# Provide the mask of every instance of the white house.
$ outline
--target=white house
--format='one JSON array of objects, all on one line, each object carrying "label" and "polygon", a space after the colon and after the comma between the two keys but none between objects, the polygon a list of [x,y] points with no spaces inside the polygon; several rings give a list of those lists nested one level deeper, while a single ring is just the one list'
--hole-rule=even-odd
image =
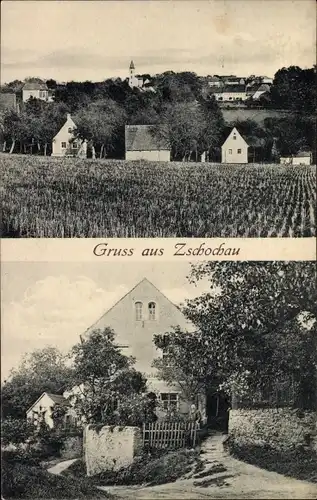
[{"label": "white house", "polygon": [[74,132],[76,126],[70,114],[67,114],[67,118],[66,121],[54,138],[52,144],[52,156],[56,157],[73,156],[87,157],[87,145],[86,141],[82,141],[75,139]]},{"label": "white house", "polygon": [[155,127],[152,125],[125,125],[125,160],[137,160],[166,161],[170,161],[170,147],[167,141],[162,138],[157,137],[155,133]]},{"label": "white house", "polygon": [[288,157],[281,157],[280,159],[280,163],[286,165],[311,165],[312,163],[312,153],[308,151],[301,151],[295,155]]},{"label": "white house", "polygon": [[229,135],[223,144],[221,150],[222,154],[221,157],[221,163],[239,164],[244,163],[248,163],[248,150],[249,146],[238,130],[234,127],[231,131]]},{"label": "white house", "polygon": [[26,412],[26,416],[28,421],[36,426],[40,425],[41,422],[45,422],[48,427],[53,428],[54,426],[54,421],[52,417],[53,408],[56,404],[68,407],[70,403],[62,395],[52,394],[53,393],[44,392]]},{"label": "white house", "polygon": [[45,101],[49,101],[49,91],[47,86],[46,83],[32,82],[26,82],[22,89],[22,98],[23,102],[25,102],[32,98],[40,99]]},{"label": "white house", "polygon": [[267,92],[270,92],[270,86],[267,84],[261,84],[255,91],[252,96],[253,99],[255,100],[259,99],[261,95]]},{"label": "white house", "polygon": [[247,97],[246,86],[244,85],[227,85],[224,87],[219,91],[218,90],[214,92],[214,96],[217,101],[224,102],[242,101],[246,100],[248,96]]}]

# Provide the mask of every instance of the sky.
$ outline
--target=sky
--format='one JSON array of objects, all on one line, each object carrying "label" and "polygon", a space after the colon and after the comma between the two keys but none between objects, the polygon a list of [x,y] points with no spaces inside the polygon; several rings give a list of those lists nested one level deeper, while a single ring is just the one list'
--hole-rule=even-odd
[{"label": "sky", "polygon": [[52,262],[33,263],[17,262],[1,262],[1,296],[2,308],[1,331],[1,367],[2,379],[6,378],[12,368],[17,367],[23,354],[52,344],[64,352],[79,341],[79,336],[116,302],[145,277],[147,278],[174,303],[179,305],[187,299],[193,298],[210,289],[210,283],[203,281],[197,286],[190,284],[187,278],[191,268],[189,262],[151,262],[118,263],[108,262],[102,264],[93,262],[86,263]]},{"label": "sky", "polygon": [[135,63],[137,72],[154,74],[169,70],[180,71],[193,71],[200,75],[215,74],[235,74],[239,76],[254,74],[272,76],[280,67],[294,65],[310,68],[316,61],[316,5],[314,0],[198,0],[88,1],[41,1],[17,1],[3,0],[1,7],[1,83],[32,76],[55,79],[59,81],[80,80],[101,81],[110,77],[126,78],[131,58]]}]

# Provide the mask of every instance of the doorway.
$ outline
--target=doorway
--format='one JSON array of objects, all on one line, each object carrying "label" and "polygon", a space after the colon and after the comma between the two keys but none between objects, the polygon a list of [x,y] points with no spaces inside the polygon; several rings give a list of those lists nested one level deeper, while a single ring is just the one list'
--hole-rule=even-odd
[{"label": "doorway", "polygon": [[227,395],[222,392],[215,392],[207,395],[206,402],[207,426],[211,429],[217,430],[221,432],[228,433],[229,414],[230,406],[231,408],[230,400]]}]

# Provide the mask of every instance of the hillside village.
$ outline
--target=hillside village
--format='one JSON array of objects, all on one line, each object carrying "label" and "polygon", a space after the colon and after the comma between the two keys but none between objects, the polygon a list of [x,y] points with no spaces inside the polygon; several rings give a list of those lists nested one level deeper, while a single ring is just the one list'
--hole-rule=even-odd
[{"label": "hillside village", "polygon": [[[174,161],[193,161],[225,163],[259,163],[310,164],[316,162],[316,134],[313,114],[315,109],[316,69],[302,70],[297,67],[283,68],[273,77],[252,75],[248,76],[218,75],[201,77],[189,72],[175,73],[171,71],[156,75],[138,74],[133,59],[128,66],[126,79],[112,78],[99,83],[85,82],[59,83],[53,80],[44,81],[37,78],[11,82],[2,86],[0,96],[2,152],[76,157],[123,158],[133,160]],[[232,141],[239,137],[239,147]]]}]

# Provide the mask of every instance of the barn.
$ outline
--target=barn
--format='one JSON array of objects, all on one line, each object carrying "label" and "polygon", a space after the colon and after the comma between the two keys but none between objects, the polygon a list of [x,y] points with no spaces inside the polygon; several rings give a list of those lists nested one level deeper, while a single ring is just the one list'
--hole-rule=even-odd
[{"label": "barn", "polygon": [[156,127],[152,125],[125,125],[125,160],[138,160],[163,161],[167,162],[170,161],[170,147],[167,140],[158,136],[156,132]]}]

